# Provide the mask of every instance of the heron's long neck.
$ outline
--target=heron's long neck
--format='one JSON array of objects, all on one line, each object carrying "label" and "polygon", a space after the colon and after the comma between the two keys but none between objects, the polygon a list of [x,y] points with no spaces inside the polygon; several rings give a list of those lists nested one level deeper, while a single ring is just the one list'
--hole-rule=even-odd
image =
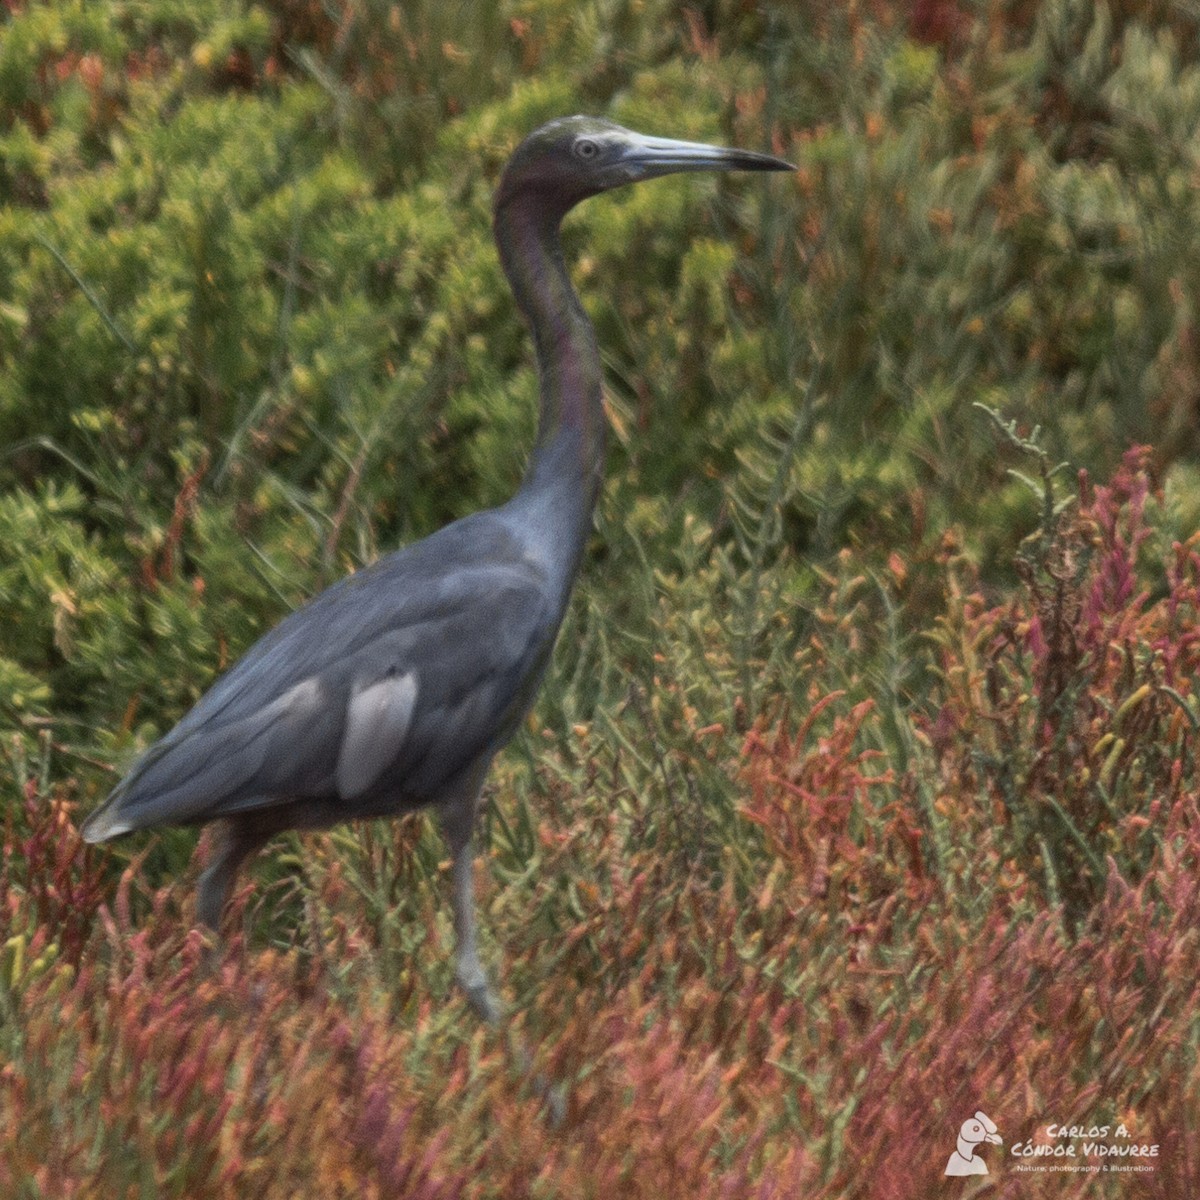
[{"label": "heron's long neck", "polygon": [[583,544],[604,471],[605,421],[601,398],[601,366],[593,328],[571,284],[563,260],[559,236],[560,212],[519,195],[498,208],[495,218],[495,234],[501,260],[517,304],[533,332],[539,373],[540,413],[536,441],[520,494],[540,493],[551,494],[566,518],[574,517],[573,537]]}]

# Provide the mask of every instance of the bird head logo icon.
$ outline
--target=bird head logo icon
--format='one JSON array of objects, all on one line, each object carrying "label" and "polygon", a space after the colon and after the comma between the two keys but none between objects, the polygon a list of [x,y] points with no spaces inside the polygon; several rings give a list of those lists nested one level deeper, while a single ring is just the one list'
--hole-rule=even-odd
[{"label": "bird head logo icon", "polygon": [[1002,1139],[998,1134],[996,1125],[983,1111],[977,1111],[972,1118],[965,1120],[961,1125],[955,1149],[948,1161],[944,1176],[987,1175],[988,1171],[985,1161],[974,1153],[982,1143],[1002,1144]]}]

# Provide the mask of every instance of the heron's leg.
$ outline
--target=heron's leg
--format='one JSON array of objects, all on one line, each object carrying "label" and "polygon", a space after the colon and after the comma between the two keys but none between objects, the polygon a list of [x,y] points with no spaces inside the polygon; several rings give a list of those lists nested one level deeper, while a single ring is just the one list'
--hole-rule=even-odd
[{"label": "heron's leg", "polygon": [[491,989],[478,955],[473,888],[473,843],[469,840],[455,857],[452,872],[454,920],[456,935],[456,977],[473,1007],[485,1022],[496,1023],[501,1017],[500,1006]]},{"label": "heron's leg", "polygon": [[231,891],[240,865],[247,857],[262,847],[271,835],[251,823],[228,819],[221,822],[216,843],[209,862],[198,883],[196,910],[200,921],[214,931],[219,931],[222,913]]},{"label": "heron's leg", "polygon": [[476,787],[466,798],[440,808],[438,815],[452,858],[452,903],[456,940],[455,976],[480,1018],[489,1023],[496,1023],[501,1015],[501,1008],[490,988],[486,974],[479,959],[476,935],[473,876],[473,828],[478,792]]}]

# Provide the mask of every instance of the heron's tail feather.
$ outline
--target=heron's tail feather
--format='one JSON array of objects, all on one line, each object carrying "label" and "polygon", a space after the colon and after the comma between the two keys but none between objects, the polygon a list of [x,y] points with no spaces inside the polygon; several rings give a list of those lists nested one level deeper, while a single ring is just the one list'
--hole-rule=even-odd
[{"label": "heron's tail feather", "polygon": [[131,831],[134,827],[132,823],[122,818],[118,809],[118,805],[110,800],[87,817],[80,830],[81,835],[86,842],[97,843],[105,841]]},{"label": "heron's tail feather", "polygon": [[[97,842],[151,826],[189,824],[215,816],[278,803],[281,796],[327,789],[329,772],[309,768],[310,755],[322,764],[329,756],[328,739],[340,737],[340,726],[324,717],[324,698],[317,680],[310,678],[246,717],[221,724],[184,722],[144,754],[99,809],[88,818],[81,831],[86,841]],[[309,754],[297,754],[296,747],[304,747]]]}]

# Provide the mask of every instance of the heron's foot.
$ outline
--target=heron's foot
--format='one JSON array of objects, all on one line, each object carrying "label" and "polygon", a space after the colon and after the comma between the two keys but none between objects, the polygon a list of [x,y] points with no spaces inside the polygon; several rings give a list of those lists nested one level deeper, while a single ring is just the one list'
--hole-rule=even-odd
[{"label": "heron's foot", "polygon": [[489,986],[487,979],[478,961],[466,961],[460,960],[456,968],[456,979],[466,995],[469,1002],[479,1017],[488,1024],[498,1024],[503,1014],[502,1007]]},{"label": "heron's foot", "polygon": [[548,1125],[553,1130],[561,1129],[566,1119],[567,1111],[567,1089],[564,1083],[553,1083],[543,1076],[538,1074],[534,1082],[540,1096],[544,1102]]},{"label": "heron's foot", "polygon": [[503,1014],[501,1006],[488,986],[486,984],[466,989],[467,996],[470,1003],[482,1020],[489,1024],[498,1024]]},{"label": "heron's foot", "polygon": [[567,1113],[567,1085],[562,1082],[556,1082],[536,1067],[533,1056],[527,1043],[519,1032],[509,1032],[509,1046],[519,1073],[528,1080],[533,1092],[543,1104],[547,1123],[552,1130],[559,1130],[564,1123]]}]

